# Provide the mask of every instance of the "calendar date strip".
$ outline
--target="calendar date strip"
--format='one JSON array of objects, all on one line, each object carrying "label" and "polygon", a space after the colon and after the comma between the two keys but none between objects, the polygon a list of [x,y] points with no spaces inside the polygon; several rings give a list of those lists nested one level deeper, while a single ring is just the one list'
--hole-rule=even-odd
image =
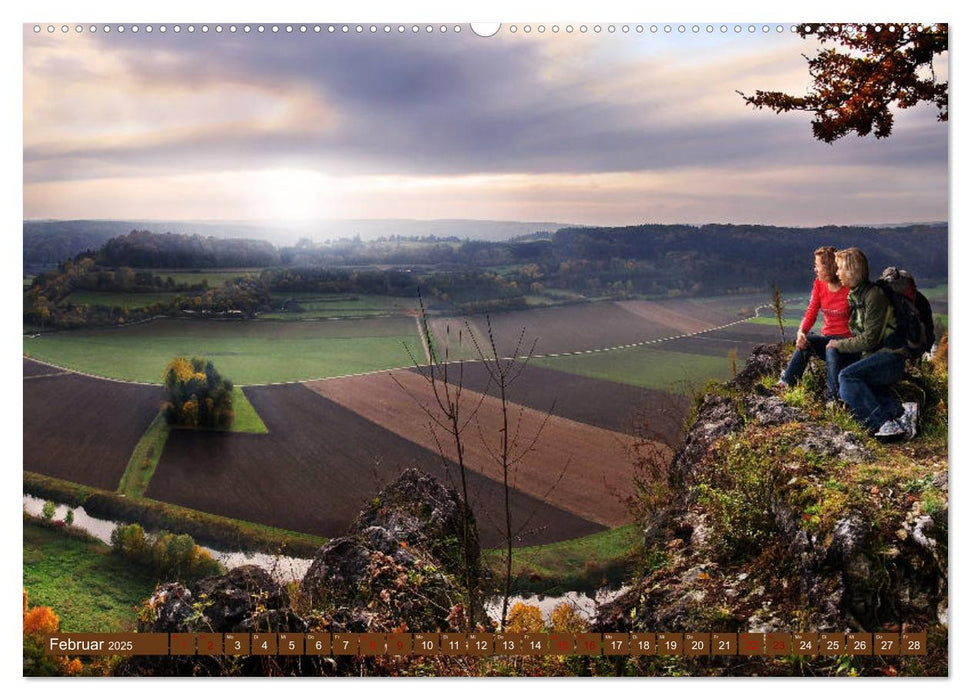
[{"label": "calendar date strip", "polygon": [[276,655],[367,656],[391,655],[408,656],[454,655],[489,656],[571,656],[682,656],[690,658],[729,656],[927,656],[927,632],[897,633],[588,633],[410,633],[394,634],[320,633],[62,633],[45,638],[45,652],[50,655],[91,656],[177,655],[222,656]]}]

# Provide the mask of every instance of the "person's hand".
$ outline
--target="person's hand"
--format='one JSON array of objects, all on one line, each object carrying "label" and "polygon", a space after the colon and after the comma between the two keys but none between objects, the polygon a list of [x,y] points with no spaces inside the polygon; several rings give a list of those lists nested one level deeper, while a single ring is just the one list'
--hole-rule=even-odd
[{"label": "person's hand", "polygon": [[808,345],[808,341],[805,333],[800,330],[797,334],[796,341],[796,347],[801,350],[807,349]]},{"label": "person's hand", "polygon": [[831,348],[836,349],[838,349],[838,342],[835,340],[831,340],[827,343],[826,347],[827,349]]}]

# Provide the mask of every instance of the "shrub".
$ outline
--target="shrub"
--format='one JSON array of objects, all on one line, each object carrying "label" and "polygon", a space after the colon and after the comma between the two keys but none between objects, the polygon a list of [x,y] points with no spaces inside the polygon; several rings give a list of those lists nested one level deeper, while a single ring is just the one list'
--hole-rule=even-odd
[{"label": "shrub", "polygon": [[162,531],[155,535],[147,535],[139,524],[119,525],[111,534],[111,542],[115,551],[126,558],[151,568],[160,577],[191,580],[221,573],[224,568],[207,552],[198,546],[189,534],[174,534]]},{"label": "shrub", "polygon": [[698,503],[712,515],[713,544],[723,559],[730,560],[746,557],[774,537],[774,520],[772,510],[772,495],[784,476],[781,469],[782,456],[791,448],[785,441],[769,440],[750,441],[743,436],[729,436],[717,444],[708,460],[706,473],[698,486]]},{"label": "shrub", "polygon": [[562,633],[580,633],[588,631],[589,625],[574,605],[567,602],[562,602],[553,609],[550,614],[549,627],[553,632]]},{"label": "shrub", "polygon": [[56,512],[56,506],[54,502],[50,501],[46,501],[43,505],[42,510],[42,514],[45,520],[51,520]]},{"label": "shrub", "polygon": [[538,607],[520,602],[516,602],[511,608],[508,615],[508,622],[506,626],[506,631],[512,633],[536,633],[544,631],[544,622],[542,613]]}]

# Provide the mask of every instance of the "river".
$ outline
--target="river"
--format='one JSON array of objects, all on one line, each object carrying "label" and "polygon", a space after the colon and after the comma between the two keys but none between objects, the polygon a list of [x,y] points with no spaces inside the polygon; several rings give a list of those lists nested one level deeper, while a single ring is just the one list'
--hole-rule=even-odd
[{"label": "river", "polygon": [[[303,578],[312,563],[311,559],[288,557],[263,553],[224,552],[200,545],[227,569],[249,564],[257,565],[267,571],[277,582],[282,584]],[[582,592],[570,591],[558,596],[511,596],[510,609],[517,601],[538,607],[547,619],[555,606],[565,602],[574,607],[581,616],[588,620],[594,617],[597,606],[614,598],[627,590],[623,588],[619,590],[602,589],[592,596]],[[74,509],[73,526],[85,531],[110,546],[112,533],[119,523],[94,517],[87,514],[82,506]],[[23,498],[23,512],[41,518],[44,500],[24,493]],[[502,597],[494,597],[487,601],[485,607],[491,617],[498,619],[501,613]],[[63,521],[70,507],[64,504],[56,504],[54,519]]]}]

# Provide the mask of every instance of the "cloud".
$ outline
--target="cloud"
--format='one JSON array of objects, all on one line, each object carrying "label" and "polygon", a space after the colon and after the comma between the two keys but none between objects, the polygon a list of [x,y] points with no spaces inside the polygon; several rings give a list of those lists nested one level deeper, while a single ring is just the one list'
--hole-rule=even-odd
[{"label": "cloud", "polygon": [[[570,178],[633,172],[646,181],[659,175],[692,189],[687,200],[668,188],[663,196],[697,206],[722,196],[723,181],[798,168],[820,177],[824,189],[828,173],[864,170],[855,188],[868,189],[888,169],[917,173],[947,173],[947,129],[924,110],[902,114],[891,140],[848,138],[832,146],[813,141],[806,114],[777,115],[750,110],[734,91],[761,88],[799,91],[806,84],[805,42],[793,36],[502,36],[488,40],[468,35],[328,34],[315,34],[98,34],[75,37],[25,36],[24,178],[39,205],[39,192],[63,192],[55,183],[159,182],[172,186],[218,172],[223,184],[231,182],[226,173],[305,172],[308,178],[358,185],[388,177],[400,182],[440,183],[435,192],[457,193],[442,184],[449,178],[493,183],[532,180],[536,206],[568,196],[597,207]],[[779,208],[776,182],[761,176],[762,196]],[[611,200],[625,192],[636,199],[624,206],[633,212],[638,192],[616,187],[598,192]],[[411,192],[446,207],[427,185]],[[561,195],[552,195],[551,183],[559,183]]]}]

